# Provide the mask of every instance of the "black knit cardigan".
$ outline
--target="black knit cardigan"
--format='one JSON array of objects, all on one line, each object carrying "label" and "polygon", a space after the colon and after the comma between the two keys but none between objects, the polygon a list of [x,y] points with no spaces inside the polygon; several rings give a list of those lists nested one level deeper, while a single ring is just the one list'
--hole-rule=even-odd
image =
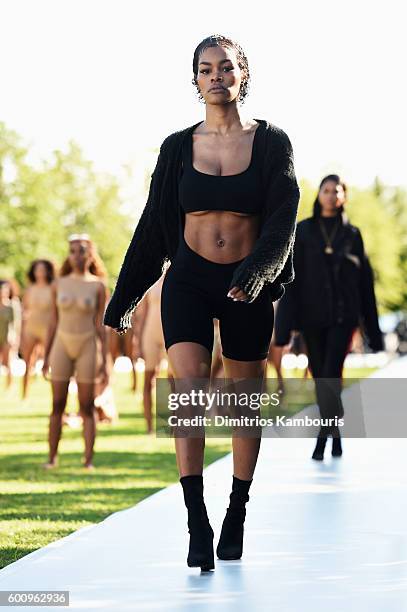
[{"label": "black knit cardigan", "polygon": [[[374,274],[365,250],[360,230],[349,222],[346,215],[342,213],[339,218],[340,224],[332,243],[334,254],[327,256],[324,252],[325,243],[320,230],[317,217],[308,217],[297,224],[293,261],[295,274],[295,279],[290,285],[278,305],[276,315],[274,341],[276,346],[288,345],[292,330],[304,331],[325,328],[344,323],[360,328],[365,339],[373,351],[383,351],[383,339],[379,324],[374,284]],[[327,257],[331,258],[331,274]]]},{"label": "black knit cardigan", "polygon": [[[185,223],[185,213],[179,204],[178,195],[178,184],[182,169],[182,143],[201,122],[185,129],[172,133],[162,142],[156,165],[151,177],[148,199],[127,250],[117,281],[116,286],[104,315],[104,324],[111,327],[121,334],[131,327],[131,315],[149,288],[156,282],[176,254],[179,238],[179,222]],[[264,204],[260,214],[260,233],[252,250],[236,269],[231,280],[230,287],[237,286],[248,294],[247,302],[253,302],[266,283],[272,300],[278,300],[284,293],[284,285],[294,280],[293,256],[299,191],[294,169],[292,146],[286,132],[265,120],[256,119],[259,124],[258,150],[261,161],[261,177],[264,193]]]}]

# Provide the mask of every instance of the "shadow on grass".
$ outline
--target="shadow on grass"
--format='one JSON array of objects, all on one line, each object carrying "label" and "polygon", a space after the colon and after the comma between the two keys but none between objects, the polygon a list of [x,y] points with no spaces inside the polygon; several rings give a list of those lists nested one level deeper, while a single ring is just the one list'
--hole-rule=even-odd
[{"label": "shadow on grass", "polygon": [[[94,459],[95,471],[87,472],[82,467],[82,452],[60,452],[59,457],[59,467],[52,470],[44,470],[43,465],[47,459],[47,455],[39,453],[26,453],[22,455],[8,455],[0,458],[0,474],[3,481],[25,480],[29,482],[46,482],[71,483],[77,481],[96,483],[116,479],[120,486],[120,478],[124,472],[129,476],[133,475],[138,481],[154,477],[164,481],[172,481],[176,472],[175,458],[174,453],[167,452],[141,453],[136,451],[132,452],[106,452],[100,451],[95,453]],[[103,471],[107,469],[108,473]]]},{"label": "shadow on grass", "polygon": [[[27,555],[37,550],[41,546],[33,547],[16,546],[16,547],[1,547],[0,569],[1,569]],[[64,537],[63,535],[59,537]]]},{"label": "shadow on grass", "polygon": [[[121,476],[134,477],[138,482],[154,478],[162,482],[170,483],[178,479],[178,473],[175,456],[175,451],[167,452],[156,451],[149,453],[140,452],[136,450],[132,452],[116,452],[96,451],[94,458],[95,471],[87,472],[82,467],[82,452],[61,452],[59,456],[59,467],[53,470],[45,470],[42,466],[47,459],[47,455],[39,453],[30,453],[6,455],[0,457],[0,478],[4,481],[10,481],[45,482],[71,483],[77,481],[82,481],[87,484],[91,483],[102,483],[107,480],[116,480],[119,486]],[[205,466],[230,452],[226,443],[225,446],[213,447],[207,445],[205,449]]]},{"label": "shadow on grass", "polygon": [[[95,457],[96,470],[88,473],[80,467],[81,453],[63,453],[60,458],[60,467],[46,472],[39,461],[39,454],[19,455],[10,455],[1,459],[0,466],[3,481],[18,481],[24,490],[24,482],[28,485],[43,485],[44,491],[3,492],[0,513],[0,520],[18,520],[27,519],[61,521],[81,521],[98,522],[113,512],[130,507],[168,485],[178,481],[179,476],[174,453],[100,452]],[[205,463],[208,464],[225,455],[227,451],[206,447]],[[162,483],[162,486],[149,486],[146,481]]]},{"label": "shadow on grass", "polygon": [[[86,488],[75,490],[64,489],[60,492],[16,493],[2,494],[4,510],[0,510],[0,520],[6,521],[30,519],[56,521],[84,521],[94,523],[99,522],[114,512],[133,506],[143,499],[159,491],[163,487],[141,487],[134,485],[124,489],[120,489],[113,487],[97,487],[90,490]],[[14,510],[6,510],[10,507]]]}]

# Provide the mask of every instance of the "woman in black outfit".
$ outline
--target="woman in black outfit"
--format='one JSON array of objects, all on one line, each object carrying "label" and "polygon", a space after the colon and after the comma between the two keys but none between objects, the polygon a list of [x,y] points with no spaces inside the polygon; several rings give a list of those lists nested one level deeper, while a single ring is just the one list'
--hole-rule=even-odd
[{"label": "woman in black outfit", "polygon": [[[354,330],[360,326],[363,330],[373,351],[383,350],[382,334],[379,327],[372,270],[365,252],[360,230],[349,223],[344,210],[346,199],[346,186],[338,175],[328,175],[322,181],[314,205],[313,216],[298,223],[294,251],[295,280],[289,287],[279,304],[276,319],[276,345],[281,346],[288,344],[291,331],[300,329],[306,343],[310,369],[315,380],[317,399],[322,419],[342,418],[344,414],[341,396],[343,363],[350,348]],[[322,424],[312,458],[322,461],[328,436],[332,435],[332,456],[340,456],[342,452],[339,428],[331,422],[331,426]]]},{"label": "woman in black outfit", "polygon": [[[129,327],[131,313],[171,260],[162,288],[161,311],[165,345],[175,379],[209,378],[214,337],[213,319],[218,318],[225,374],[230,379],[263,379],[273,327],[273,302],[282,296],[285,285],[293,280],[293,248],[299,192],[294,171],[291,142],[284,131],[262,119],[241,120],[238,107],[247,94],[249,79],[247,58],[239,45],[223,36],[214,35],[202,41],[195,50],[193,58],[193,81],[206,108],[206,120],[169,135],[161,145],[159,158],[151,180],[148,200],[129,247],[111,300],[105,314],[105,323],[122,333]],[[205,441],[203,437],[175,437],[176,456],[185,503],[188,511],[189,543],[188,566],[208,570],[214,568],[213,531],[207,516],[203,495],[203,465]],[[230,501],[216,551],[219,559],[239,559],[242,554],[245,507],[259,451],[260,437],[233,436],[234,473]]]}]

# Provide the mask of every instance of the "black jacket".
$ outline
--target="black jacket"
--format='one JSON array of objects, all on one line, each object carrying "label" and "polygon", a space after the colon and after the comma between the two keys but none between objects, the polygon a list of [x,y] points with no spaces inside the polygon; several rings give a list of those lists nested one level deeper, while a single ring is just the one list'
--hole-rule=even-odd
[{"label": "black jacket", "polygon": [[[122,334],[131,326],[131,315],[145,293],[161,275],[177,251],[179,236],[179,223],[185,224],[185,214],[178,201],[178,184],[182,167],[182,142],[200,124],[199,123],[169,135],[162,143],[157,163],[151,178],[148,199],[125,256],[113,294],[105,312],[104,323]],[[230,287],[237,286],[247,293],[249,303],[256,298],[266,283],[272,299],[277,300],[284,294],[284,285],[293,281],[293,247],[295,236],[296,217],[299,198],[299,190],[294,170],[293,155],[290,140],[284,131],[265,120],[256,119],[261,131],[258,136],[259,155],[263,162],[261,171],[264,194],[264,204],[260,217],[260,234],[251,252],[235,270]]]},{"label": "black jacket", "polygon": [[360,327],[367,337],[369,345],[373,350],[383,350],[382,334],[379,327],[372,269],[365,251],[361,234],[358,228],[349,223],[345,215],[339,215],[340,226],[332,243],[334,254],[326,255],[324,251],[325,244],[317,217],[310,217],[298,223],[294,249],[294,260],[295,280],[288,288],[278,305],[275,326],[275,343],[279,346],[289,344],[291,330],[302,330],[306,328],[321,328],[344,322]]}]

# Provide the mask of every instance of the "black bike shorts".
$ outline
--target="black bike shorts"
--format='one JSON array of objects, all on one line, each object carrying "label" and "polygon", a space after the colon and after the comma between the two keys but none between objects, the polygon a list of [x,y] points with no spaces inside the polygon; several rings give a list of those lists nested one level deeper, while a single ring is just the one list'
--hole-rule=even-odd
[{"label": "black bike shorts", "polygon": [[243,361],[252,361],[261,360],[267,357],[274,325],[274,306],[266,285],[253,302],[234,301],[227,296],[233,273],[243,260],[225,264],[209,261],[190,248],[181,231],[178,250],[174,259],[167,271],[162,287],[161,302],[161,316],[166,350],[175,343],[188,341],[202,344],[212,355],[214,338],[214,318],[218,318],[222,353],[226,358]]}]

